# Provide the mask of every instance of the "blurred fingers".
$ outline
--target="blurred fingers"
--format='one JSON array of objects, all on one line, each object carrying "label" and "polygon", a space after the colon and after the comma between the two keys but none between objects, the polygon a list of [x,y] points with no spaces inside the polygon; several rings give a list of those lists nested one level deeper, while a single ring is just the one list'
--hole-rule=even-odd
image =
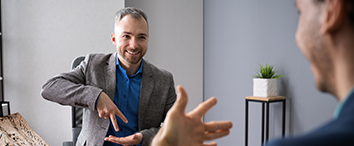
[{"label": "blurred fingers", "polygon": [[182,86],[178,85],[177,88],[177,97],[176,101],[173,106],[172,108],[174,108],[178,111],[182,113],[185,113],[185,109],[188,101],[188,96],[186,92]]},{"label": "blurred fingers", "polygon": [[210,132],[219,130],[224,129],[229,129],[233,127],[231,126],[233,126],[231,121],[212,121],[205,124],[205,131],[210,131]]},{"label": "blurred fingers", "polygon": [[219,138],[226,136],[230,133],[230,130],[228,129],[224,130],[218,130],[214,132],[205,132],[205,137],[204,135],[205,140],[211,140]]},{"label": "blurred fingers", "polygon": [[217,146],[217,143],[215,142],[211,142],[213,143],[204,143],[203,146]]},{"label": "blurred fingers", "polygon": [[208,110],[210,110],[215,104],[216,106],[217,100],[215,97],[212,97],[207,100],[199,104],[194,110],[187,114],[192,116],[195,115],[199,117],[197,118],[200,118],[204,116]]}]

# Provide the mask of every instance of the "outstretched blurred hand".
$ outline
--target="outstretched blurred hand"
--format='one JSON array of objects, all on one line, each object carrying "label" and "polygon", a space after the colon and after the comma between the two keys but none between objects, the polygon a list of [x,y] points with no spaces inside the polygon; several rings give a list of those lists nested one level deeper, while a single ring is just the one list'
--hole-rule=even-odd
[{"label": "outstretched blurred hand", "polygon": [[214,146],[218,145],[215,142],[211,143],[204,143],[205,140],[211,140],[225,136],[229,134],[232,126],[232,121],[220,121],[204,123],[202,120],[202,118],[210,108],[211,108],[215,105],[217,101],[215,97],[213,97],[204,102],[200,104],[192,111],[185,115],[185,110],[188,100],[187,94],[182,86],[177,86],[177,100],[167,114],[166,118],[163,125],[152,141],[152,146]]}]

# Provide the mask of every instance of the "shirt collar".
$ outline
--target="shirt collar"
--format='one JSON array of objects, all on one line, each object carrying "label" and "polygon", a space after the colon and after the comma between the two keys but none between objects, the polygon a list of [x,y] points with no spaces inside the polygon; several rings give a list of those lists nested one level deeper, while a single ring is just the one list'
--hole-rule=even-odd
[{"label": "shirt collar", "polygon": [[[141,59],[141,63],[139,69],[139,70],[135,73],[136,74],[131,76],[135,76],[139,74],[142,74],[143,66],[143,59]],[[116,66],[120,66],[120,63],[118,57],[118,53],[116,56]],[[123,68],[122,67],[122,69],[123,69]]]},{"label": "shirt collar", "polygon": [[345,99],[339,102],[338,103],[334,112],[334,115],[333,115],[336,120],[339,116],[343,106],[348,99],[353,93],[354,95],[354,86],[353,86],[350,91],[347,95]]}]

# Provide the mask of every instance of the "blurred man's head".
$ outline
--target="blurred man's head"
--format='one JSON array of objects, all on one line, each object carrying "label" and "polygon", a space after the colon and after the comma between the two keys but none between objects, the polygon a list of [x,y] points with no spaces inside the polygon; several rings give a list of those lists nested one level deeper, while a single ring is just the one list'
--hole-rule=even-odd
[{"label": "blurred man's head", "polygon": [[[338,62],[341,51],[346,51],[342,45],[344,43],[341,37],[345,36],[347,37],[349,32],[353,36],[354,20],[353,6],[354,2],[353,0],[297,0],[296,5],[299,11],[299,22],[296,37],[297,43],[300,49],[311,64],[311,68],[316,80],[316,85],[318,89],[324,92],[329,92],[337,96],[338,96],[338,74],[339,70]],[[354,57],[353,53],[352,57]]]}]

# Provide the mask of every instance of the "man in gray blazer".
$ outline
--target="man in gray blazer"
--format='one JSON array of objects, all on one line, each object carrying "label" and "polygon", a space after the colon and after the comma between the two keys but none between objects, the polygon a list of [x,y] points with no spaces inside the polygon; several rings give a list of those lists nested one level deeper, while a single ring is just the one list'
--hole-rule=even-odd
[{"label": "man in gray blazer", "polygon": [[[158,68],[144,60],[143,57],[147,50],[149,34],[147,18],[144,12],[139,9],[133,8],[125,8],[117,12],[114,31],[111,35],[112,42],[116,46],[117,52],[106,54],[88,54],[83,62],[78,67],[71,71],[66,73],[62,73],[52,78],[45,83],[42,88],[42,96],[46,99],[60,104],[80,107],[84,108],[83,126],[76,145],[96,146],[107,145],[148,145],[153,137],[158,131],[161,124],[164,121],[166,114],[176,100],[176,96],[172,74],[164,70]],[[115,139],[116,144],[103,140],[108,136]]]}]

